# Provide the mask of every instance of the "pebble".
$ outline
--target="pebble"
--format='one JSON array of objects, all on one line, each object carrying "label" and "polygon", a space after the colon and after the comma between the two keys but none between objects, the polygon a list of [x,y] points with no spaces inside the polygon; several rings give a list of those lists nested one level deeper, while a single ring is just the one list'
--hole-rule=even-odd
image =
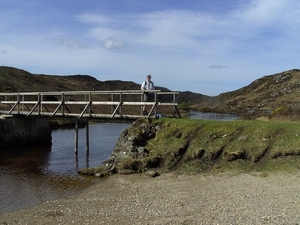
[{"label": "pebble", "polygon": [[255,173],[227,173],[223,174],[210,174],[184,175],[164,174],[154,178],[143,174],[125,175],[115,175],[87,189],[81,195],[46,202],[33,207],[22,209],[15,212],[0,214],[0,224],[93,224],[147,224],[151,225],[158,224],[214,224],[300,224],[300,180],[299,175],[295,174],[274,173],[263,177]]}]

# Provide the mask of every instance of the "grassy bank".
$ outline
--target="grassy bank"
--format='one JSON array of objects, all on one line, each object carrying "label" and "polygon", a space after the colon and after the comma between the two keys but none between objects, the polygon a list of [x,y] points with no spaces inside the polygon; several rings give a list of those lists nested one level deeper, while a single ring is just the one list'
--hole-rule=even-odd
[{"label": "grassy bank", "polygon": [[[161,127],[156,133],[155,137],[146,141],[143,146],[149,153],[148,157],[138,158],[132,158],[128,157],[123,159],[118,166],[121,170],[123,169],[138,172],[143,172],[149,169],[155,169],[162,173],[171,171],[182,173],[221,172],[230,170],[250,172],[251,171],[273,171],[294,172],[299,170],[300,166],[300,122],[284,121],[251,120],[220,121],[185,119],[171,119],[165,118],[156,120],[150,122],[152,127]],[[127,131],[130,135],[141,132],[137,126],[131,126]]]},{"label": "grassy bank", "polygon": [[164,128],[159,131],[154,139],[149,140],[145,146],[150,152],[150,157],[143,159],[135,159],[132,161],[148,160],[160,158],[160,163],[159,170],[164,171],[194,172],[209,171],[222,171],[230,169],[245,171],[255,170],[260,171],[280,170],[287,171],[294,171],[300,168],[299,160],[300,158],[300,123],[287,121],[266,121],[262,120],[244,121],[240,120],[223,122],[219,121],[184,119],[162,119],[152,123],[161,124]]}]

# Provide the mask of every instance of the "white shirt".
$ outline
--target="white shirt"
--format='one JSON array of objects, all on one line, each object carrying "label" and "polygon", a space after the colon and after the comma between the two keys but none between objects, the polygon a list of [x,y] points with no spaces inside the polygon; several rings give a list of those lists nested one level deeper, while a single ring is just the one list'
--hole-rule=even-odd
[{"label": "white shirt", "polygon": [[146,79],[142,84],[141,87],[141,89],[148,90],[155,90],[154,83],[151,81],[148,82]]}]

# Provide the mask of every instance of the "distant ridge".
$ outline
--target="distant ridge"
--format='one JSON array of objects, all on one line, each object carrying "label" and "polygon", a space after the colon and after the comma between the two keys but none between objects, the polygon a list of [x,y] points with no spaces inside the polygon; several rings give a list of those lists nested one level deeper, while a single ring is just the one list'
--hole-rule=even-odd
[{"label": "distant ridge", "polygon": [[234,111],[245,110],[274,111],[273,110],[284,107],[289,108],[300,109],[300,69],[294,69],[272,75],[268,75],[258,79],[254,81],[247,86],[241,88],[237,90],[221,94],[217,97],[223,106]]},{"label": "distant ridge", "polygon": [[[56,75],[32,74],[24,70],[12,67],[2,66],[0,68],[0,92],[19,92],[50,91],[94,91],[117,90],[139,90],[141,85],[130,81],[112,80],[104,81],[100,81],[93,77],[88,75],[70,75],[64,76]],[[179,96],[179,101],[183,101],[200,102],[205,95],[188,92],[182,92]],[[155,88],[164,91],[171,91],[165,87],[160,87],[158,86]]]},{"label": "distant ridge", "polygon": [[[203,111],[208,111],[230,113],[243,114],[249,111],[257,111],[262,112],[271,111],[283,107],[296,109],[300,109],[300,69],[294,69],[271,75],[264,76],[254,81],[247,86],[241,88],[236,90],[224,93],[214,97],[188,91],[180,92],[178,98],[178,102],[190,102],[192,109]],[[56,75],[32,74],[24,70],[5,66],[0,66],[0,92],[22,92],[45,91],[89,91],[112,90],[136,90],[140,89],[140,85],[130,81],[112,80],[104,81],[100,81],[93,77],[88,75],[70,75],[64,76]],[[166,87],[155,87],[163,91],[171,91]]]}]

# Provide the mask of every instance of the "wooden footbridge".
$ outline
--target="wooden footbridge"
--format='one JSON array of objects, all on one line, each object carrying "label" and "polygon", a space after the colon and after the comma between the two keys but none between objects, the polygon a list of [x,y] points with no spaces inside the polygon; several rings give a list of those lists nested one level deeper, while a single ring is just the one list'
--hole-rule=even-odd
[{"label": "wooden footbridge", "polygon": [[[86,123],[86,150],[88,156],[89,148],[89,121],[93,119],[105,119],[118,118],[123,120],[136,119],[143,117],[156,117],[163,113],[180,117],[180,114],[177,108],[178,104],[177,99],[178,92],[162,92],[159,90],[152,91],[154,96],[153,102],[144,102],[144,93],[139,90],[117,90],[115,91],[77,91],[55,92],[35,92],[13,93],[0,93],[0,114],[9,115],[24,115],[30,117],[34,116],[51,117],[59,117],[75,119],[75,152],[77,157],[78,147],[78,122],[83,119]],[[147,107],[147,114],[143,116],[142,111],[143,106]]]},{"label": "wooden footbridge", "polygon": [[[144,95],[142,91],[138,90],[118,90],[114,91],[77,91],[55,92],[35,92],[13,93],[0,93],[0,114],[16,115],[39,116],[45,116],[52,117],[56,116],[82,118],[109,118],[136,119],[142,117],[148,117],[160,115],[164,112],[180,117],[180,114],[177,108],[178,104],[177,99],[178,92],[163,92],[159,90],[151,91],[154,96],[153,102],[144,102]],[[147,115],[142,115],[142,108],[145,104],[147,108]]]}]

